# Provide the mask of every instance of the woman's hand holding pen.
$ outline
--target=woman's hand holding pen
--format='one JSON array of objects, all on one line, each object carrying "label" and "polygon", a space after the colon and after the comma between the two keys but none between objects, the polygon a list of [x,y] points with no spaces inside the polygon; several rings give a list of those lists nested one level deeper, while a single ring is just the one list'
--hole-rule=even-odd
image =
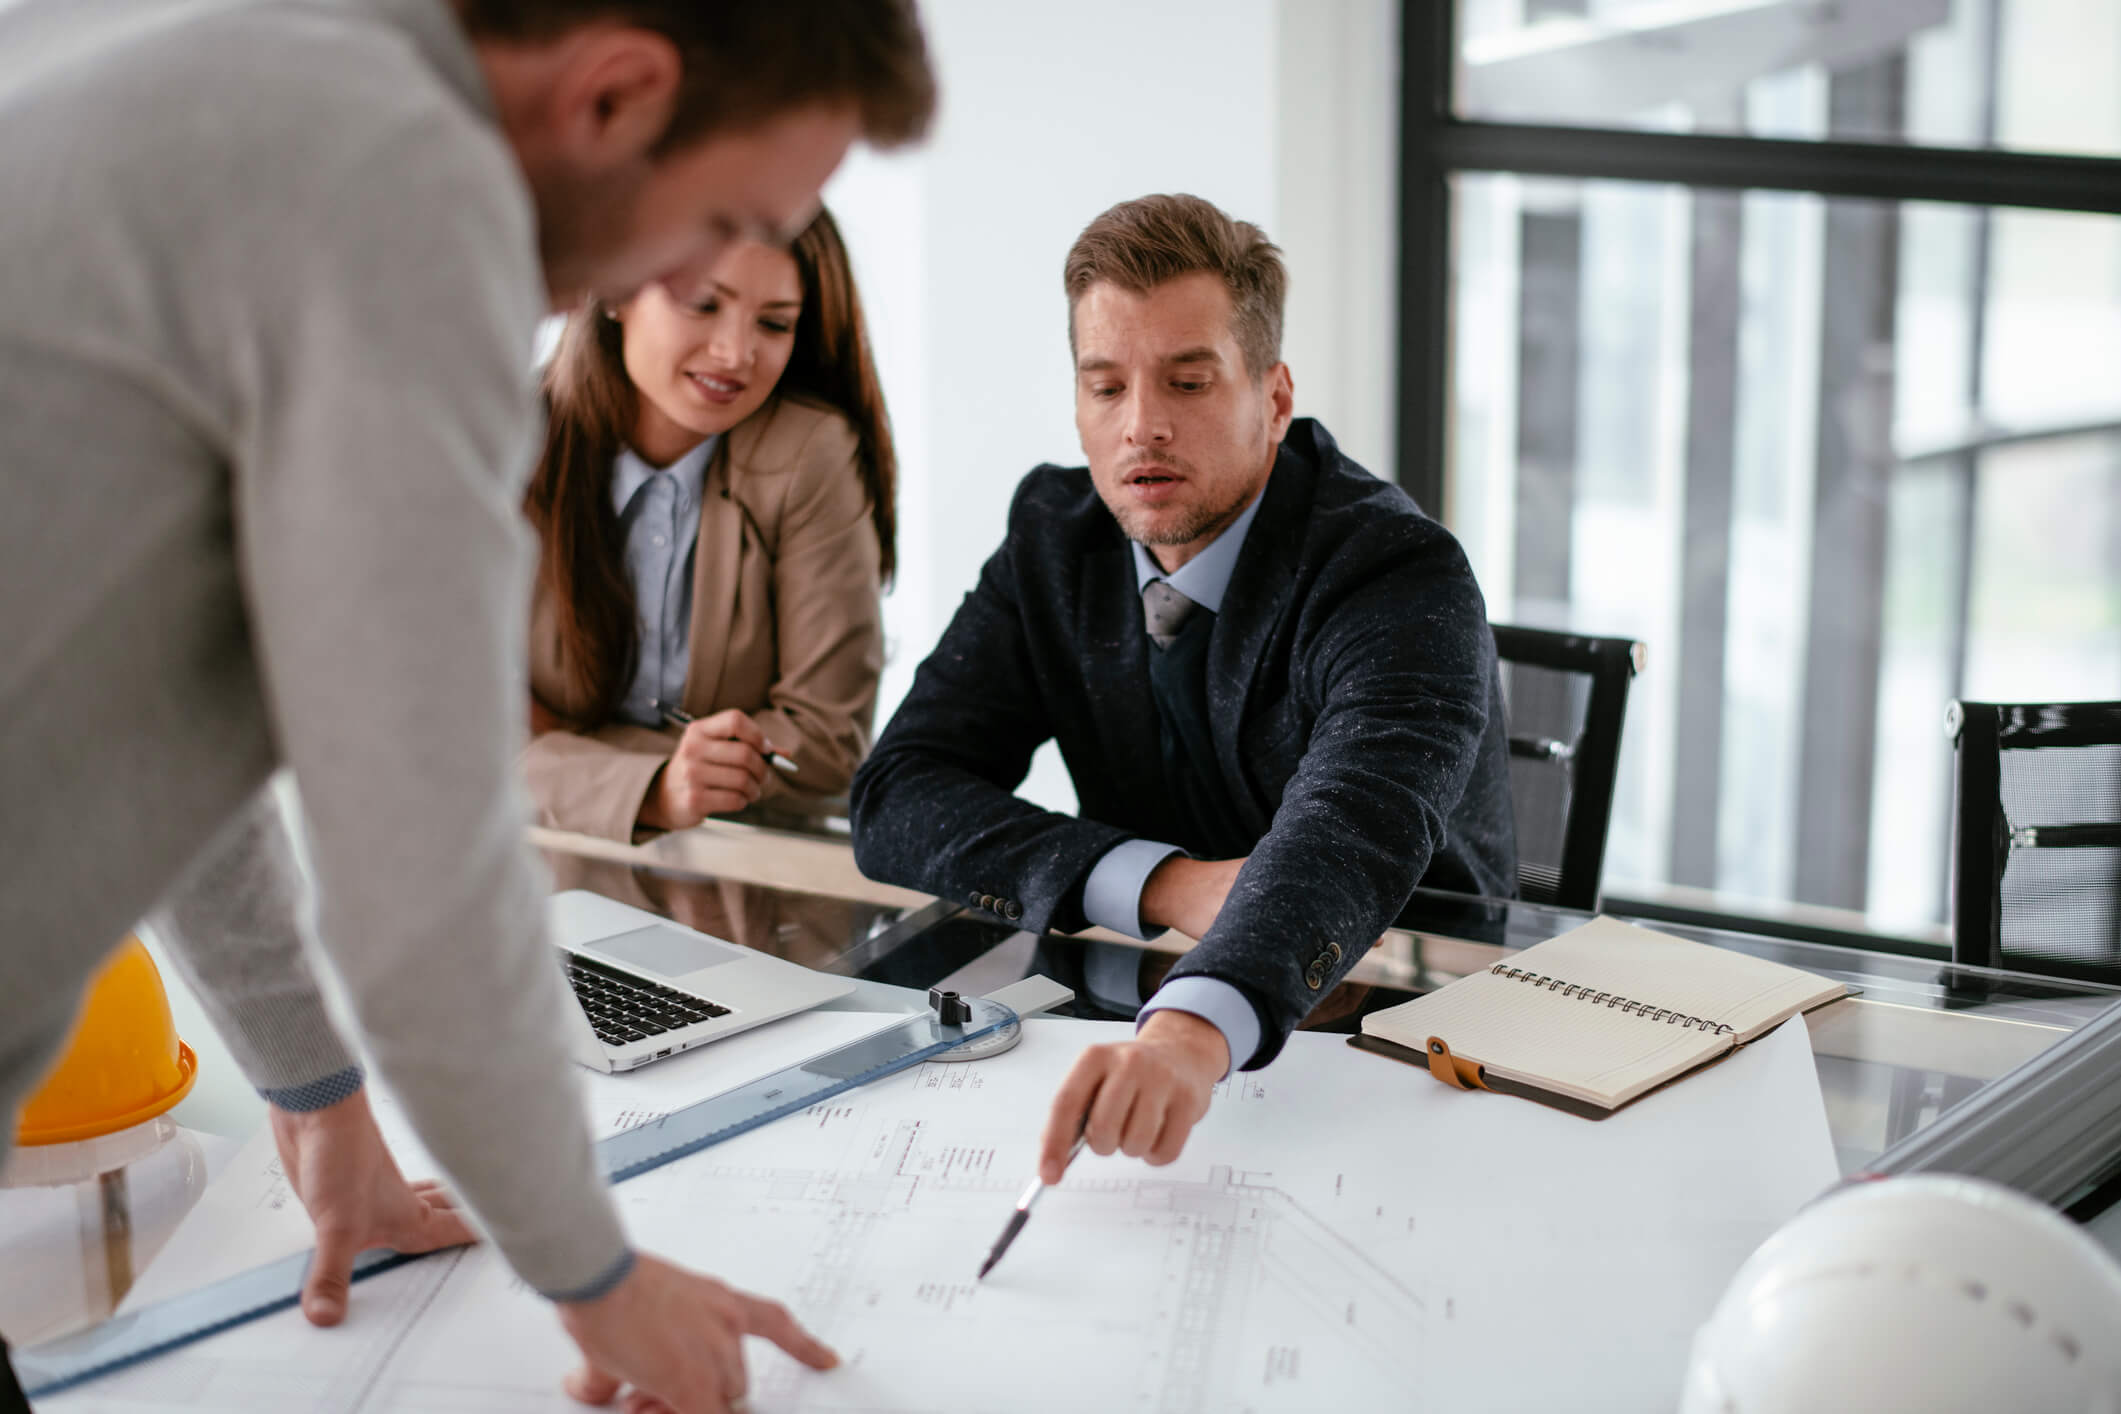
[{"label": "woman's hand holding pen", "polygon": [[676,749],[656,778],[640,811],[641,823],[653,828],[680,829],[698,825],[706,816],[740,811],[759,800],[767,773],[767,739],[748,715],[732,708],[686,724]]}]

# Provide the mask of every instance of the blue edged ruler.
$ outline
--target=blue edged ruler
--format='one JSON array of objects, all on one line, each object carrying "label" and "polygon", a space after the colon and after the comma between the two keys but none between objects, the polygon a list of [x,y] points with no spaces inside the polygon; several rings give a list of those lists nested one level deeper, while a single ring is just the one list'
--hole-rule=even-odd
[{"label": "blue edged ruler", "polygon": [[[616,1184],[860,1086],[936,1058],[971,1059],[1009,1049],[1019,1037],[1019,1012],[1003,1001],[932,991],[931,1010],[857,1041],[597,1143],[600,1170]],[[303,1252],[118,1317],[66,1338],[11,1353],[26,1395],[37,1397],[60,1391],[266,1315],[296,1306],[312,1253]],[[1072,994],[1044,978],[1032,978],[1004,990],[1031,1011],[1043,1010]],[[352,1270],[356,1282],[419,1258],[379,1249],[362,1254]]]}]

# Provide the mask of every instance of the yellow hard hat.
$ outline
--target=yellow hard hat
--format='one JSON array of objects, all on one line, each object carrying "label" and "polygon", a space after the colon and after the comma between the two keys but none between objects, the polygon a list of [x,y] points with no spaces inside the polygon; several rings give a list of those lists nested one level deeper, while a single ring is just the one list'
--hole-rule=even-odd
[{"label": "yellow hard hat", "polygon": [[177,1036],[165,988],[152,959],[136,937],[128,936],[92,981],[66,1051],[21,1112],[16,1139],[22,1145],[52,1144],[90,1139],[137,1125],[165,1112],[185,1097],[196,1079],[197,1057]]}]

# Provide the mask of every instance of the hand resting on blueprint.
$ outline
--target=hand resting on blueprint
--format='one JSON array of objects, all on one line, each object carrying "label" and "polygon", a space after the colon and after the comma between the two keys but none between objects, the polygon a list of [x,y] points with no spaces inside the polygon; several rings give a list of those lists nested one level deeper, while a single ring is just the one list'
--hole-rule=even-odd
[{"label": "hand resting on blueprint", "polygon": [[566,1379],[568,1394],[595,1406],[609,1403],[626,1383],[633,1387],[625,1402],[626,1414],[730,1414],[744,1407],[747,1384],[740,1339],[747,1334],[766,1338],[809,1367],[825,1371],[838,1364],[838,1356],[803,1329],[785,1307],[641,1253],[632,1271],[610,1292],[594,1301],[559,1304],[561,1320],[588,1361]]},{"label": "hand resting on blueprint", "polygon": [[[569,1394],[591,1404],[607,1404],[628,1384],[627,1414],[725,1414],[740,1406],[747,1386],[740,1341],[745,1334],[764,1336],[813,1369],[828,1369],[839,1363],[836,1355],[797,1324],[785,1307],[640,1253],[631,1272],[610,1291],[593,1301],[557,1303],[558,1314],[586,1362],[566,1380]],[[338,1103],[305,1114],[271,1109],[271,1128],[284,1175],[312,1219],[317,1247],[300,1301],[304,1314],[315,1326],[334,1326],[346,1316],[352,1265],[359,1252],[379,1246],[413,1254],[477,1240],[440,1183],[407,1183],[380,1133],[365,1088]]]},{"label": "hand resting on blueprint", "polygon": [[475,1241],[475,1236],[438,1182],[407,1183],[380,1135],[364,1089],[323,1109],[298,1113],[271,1108],[270,1121],[283,1172],[308,1213],[315,1229],[316,1251],[301,1296],[302,1312],[313,1325],[332,1326],[345,1316],[353,1262],[360,1252],[377,1246],[416,1254]]}]

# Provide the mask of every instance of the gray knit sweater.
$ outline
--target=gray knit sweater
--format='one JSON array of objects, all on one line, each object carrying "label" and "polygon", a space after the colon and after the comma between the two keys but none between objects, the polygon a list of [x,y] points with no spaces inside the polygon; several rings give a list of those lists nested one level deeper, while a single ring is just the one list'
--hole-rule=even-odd
[{"label": "gray knit sweater", "polygon": [[521,739],[532,550],[518,507],[536,420],[527,359],[543,300],[532,201],[495,121],[477,61],[443,0],[25,0],[0,9],[0,601],[0,1122],[13,1113],[60,1043],[91,969],[224,829],[190,885],[229,904],[220,923],[172,930],[259,1085],[313,1096],[348,1059],[328,1034],[284,918],[274,822],[242,813],[276,765],[292,766],[310,825],[319,933],[378,1064],[404,1098],[419,1132],[523,1278],[548,1294],[593,1290],[627,1260],[616,1214],[596,1176],[571,1067],[558,1042],[565,997],[543,932],[540,873],[521,840],[528,809],[512,774]]}]

